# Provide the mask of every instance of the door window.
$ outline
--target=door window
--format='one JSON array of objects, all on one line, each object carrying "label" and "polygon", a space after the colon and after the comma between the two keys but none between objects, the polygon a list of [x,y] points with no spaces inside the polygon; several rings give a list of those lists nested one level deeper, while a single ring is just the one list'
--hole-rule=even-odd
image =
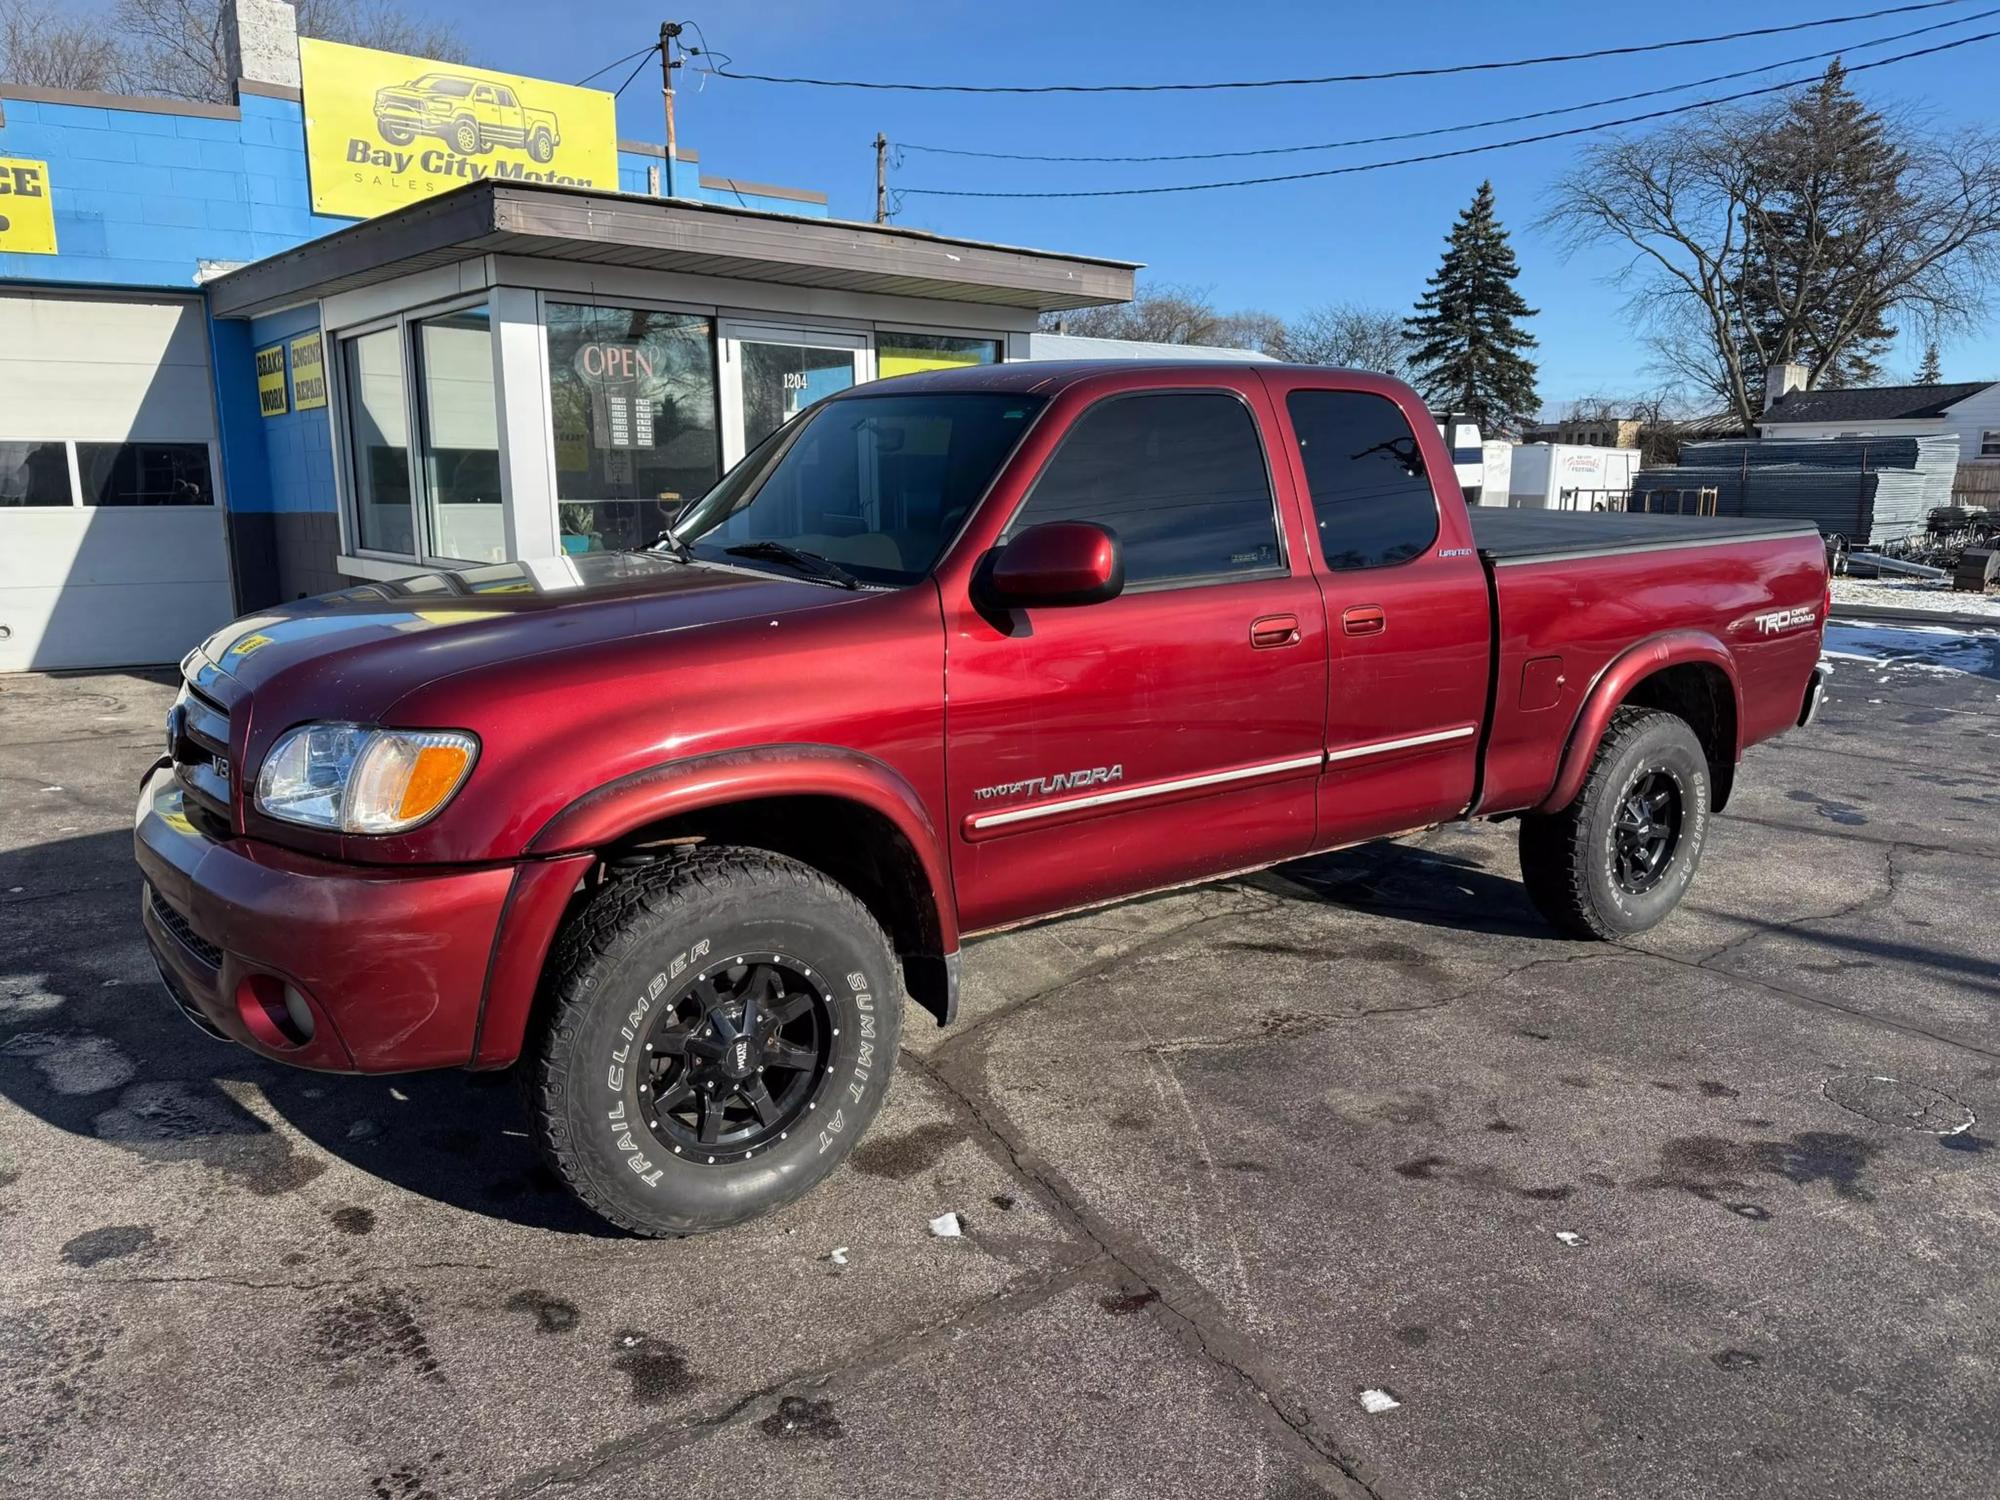
[{"label": "door window", "polygon": [[855,384],[855,354],[851,349],[746,340],[740,343],[743,414],[745,449],[752,448],[817,400]]},{"label": "door window", "polygon": [[1402,563],[1425,553],[1439,531],[1436,501],[1415,437],[1399,409],[1387,399],[1365,392],[1298,390],[1289,395],[1286,403],[1304,463],[1323,558],[1329,568],[1344,570],[1373,568]]},{"label": "door window", "polygon": [[1283,563],[1266,460],[1251,413],[1239,398],[1223,392],[1176,392],[1110,398],[1090,408],[1075,423],[1008,528],[1010,536],[1039,523],[1061,520],[1092,521],[1109,528],[1122,541],[1127,587],[1226,580],[1281,570]]}]

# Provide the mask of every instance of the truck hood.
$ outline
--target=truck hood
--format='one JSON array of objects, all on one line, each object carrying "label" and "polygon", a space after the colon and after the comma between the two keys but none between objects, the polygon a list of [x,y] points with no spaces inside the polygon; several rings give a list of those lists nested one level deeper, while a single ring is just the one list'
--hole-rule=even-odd
[{"label": "truck hood", "polygon": [[736,567],[680,563],[663,554],[598,553],[411,576],[394,582],[367,583],[245,616],[208,638],[184,665],[218,697],[232,703],[282,676],[288,687],[322,688],[329,710],[350,699],[345,711],[363,716],[380,711],[412,687],[445,675],[549,650],[838,604],[858,595]]}]

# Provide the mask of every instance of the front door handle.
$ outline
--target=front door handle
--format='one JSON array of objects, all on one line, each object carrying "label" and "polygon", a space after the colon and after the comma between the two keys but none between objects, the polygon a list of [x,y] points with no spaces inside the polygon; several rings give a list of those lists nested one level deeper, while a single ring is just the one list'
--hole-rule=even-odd
[{"label": "front door handle", "polygon": [[1369,635],[1382,633],[1386,626],[1385,610],[1378,606],[1356,606],[1344,610],[1341,617],[1344,632],[1350,635]]},{"label": "front door handle", "polygon": [[1251,628],[1251,642],[1255,649],[1269,649],[1296,644],[1301,639],[1298,621],[1295,615],[1286,614],[1262,617],[1253,622]]}]

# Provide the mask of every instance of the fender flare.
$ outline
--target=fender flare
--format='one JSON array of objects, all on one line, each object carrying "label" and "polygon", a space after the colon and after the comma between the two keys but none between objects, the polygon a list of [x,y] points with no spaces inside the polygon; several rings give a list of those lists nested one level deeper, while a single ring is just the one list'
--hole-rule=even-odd
[{"label": "fender flare", "polygon": [[580,796],[551,817],[527,844],[528,855],[541,858],[604,847],[647,825],[686,813],[773,797],[822,796],[851,802],[885,818],[908,844],[922,870],[940,940],[940,957],[956,954],[960,943],[956,907],[947,861],[928,810],[914,788],[891,766],[865,753],[838,746],[803,742],[768,744],[667,761],[625,775]]},{"label": "fender flare", "polygon": [[1729,685],[1735,708],[1736,743],[1728,747],[1731,765],[1741,756],[1742,690],[1733,656],[1719,638],[1706,631],[1685,629],[1667,632],[1636,643],[1611,661],[1601,672],[1588,691],[1573,723],[1551,792],[1534,809],[1540,813],[1553,813],[1569,805],[1579,794],[1613,714],[1639,682],[1666,668],[1691,664],[1709,665],[1720,669]]}]

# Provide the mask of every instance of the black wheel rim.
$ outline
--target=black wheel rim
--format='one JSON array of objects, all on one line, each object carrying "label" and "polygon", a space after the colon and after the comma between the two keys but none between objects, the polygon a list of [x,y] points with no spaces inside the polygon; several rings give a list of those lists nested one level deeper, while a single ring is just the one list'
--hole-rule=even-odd
[{"label": "black wheel rim", "polygon": [[739,954],[697,974],[654,1018],[643,1037],[645,1066],[639,1073],[638,1110],[653,1135],[676,1156],[704,1165],[740,1161],[779,1145],[814,1110],[828,1075],[832,1046],[836,1036],[826,983],[801,961],[779,953]]},{"label": "black wheel rim", "polygon": [[1679,780],[1663,768],[1641,770],[1620,798],[1614,818],[1611,842],[1611,875],[1618,887],[1628,894],[1643,894],[1657,885],[1670,867],[1679,843],[1683,817],[1683,804]]}]

